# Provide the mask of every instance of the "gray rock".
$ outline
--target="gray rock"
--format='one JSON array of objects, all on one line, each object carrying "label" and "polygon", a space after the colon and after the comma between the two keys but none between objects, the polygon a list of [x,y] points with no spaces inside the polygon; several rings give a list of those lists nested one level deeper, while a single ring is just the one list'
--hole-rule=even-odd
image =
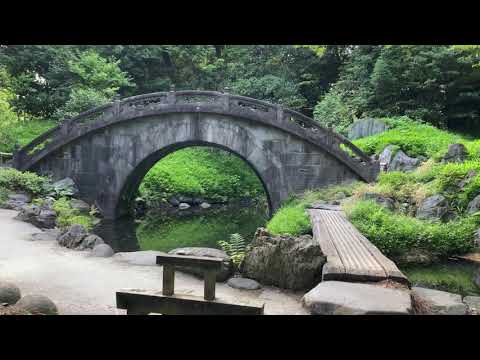
[{"label": "gray rock", "polygon": [[310,235],[305,235],[297,237],[285,236],[272,236],[264,229],[260,227],[257,231],[243,262],[241,266],[241,271],[244,276],[258,281],[263,284],[276,286],[293,290],[310,289],[317,284],[321,280],[322,268],[326,260],[318,243],[314,241]]},{"label": "gray rock", "polygon": [[172,197],[167,201],[173,206],[178,206],[180,203],[176,197]]},{"label": "gray rock", "polygon": [[28,203],[32,201],[32,197],[30,194],[24,193],[16,193],[8,195],[8,199],[10,200],[23,202],[24,203]]},{"label": "gray rock", "polygon": [[463,189],[470,181],[472,179],[477,175],[477,172],[474,170],[470,170],[465,177],[460,182],[459,180],[458,187],[461,189]]},{"label": "gray rock", "polygon": [[391,210],[394,210],[394,200],[390,198],[384,196],[380,194],[374,193],[364,193],[361,197],[362,199],[367,200],[372,200],[381,205]]},{"label": "gray rock", "polygon": [[40,207],[42,210],[53,210],[53,206],[55,201],[55,199],[51,197],[47,197],[43,199],[42,204]]},{"label": "gray rock", "polygon": [[71,198],[70,203],[71,208],[78,210],[80,212],[84,213],[88,213],[90,210],[90,205],[84,201],[79,199],[72,199]]},{"label": "gray rock", "polygon": [[447,151],[442,160],[442,162],[446,163],[449,162],[463,162],[468,156],[468,152],[465,146],[462,144],[456,143],[458,144],[450,144]]},{"label": "gray rock", "polygon": [[467,305],[469,311],[477,315],[480,315],[480,296],[467,296],[463,298],[463,302]]},{"label": "gray rock", "polygon": [[55,211],[51,210],[41,210],[39,214],[35,219],[35,224],[41,228],[53,229],[55,227],[57,215]]},{"label": "gray rock", "polygon": [[463,303],[460,295],[438,290],[430,289],[419,287],[413,287],[412,292],[415,298],[425,304],[428,309],[430,314],[441,315],[465,315],[467,311],[467,306]]},{"label": "gray rock", "polygon": [[52,186],[54,191],[58,194],[72,196],[77,196],[79,192],[78,188],[72,178],[67,177],[67,178],[62,179],[53,183]]},{"label": "gray rock", "polygon": [[190,205],[193,203],[193,199],[192,197],[184,196],[182,196],[182,195],[178,197],[178,201],[181,203],[186,203]]},{"label": "gray rock", "polygon": [[261,288],[261,286],[257,281],[250,279],[238,277],[234,277],[229,279],[227,283],[230,287],[243,290],[257,290]]},{"label": "gray rock", "polygon": [[474,241],[474,245],[476,248],[480,248],[480,228],[475,231]]},{"label": "gray rock", "polygon": [[203,203],[205,201],[202,198],[198,197],[194,197],[192,200],[192,204],[197,206]]},{"label": "gray rock", "polygon": [[58,310],[56,306],[50,299],[45,296],[41,295],[28,295],[23,297],[17,302],[16,306],[20,309],[36,315],[58,315]]},{"label": "gray rock", "polygon": [[27,222],[31,223],[35,222],[36,215],[40,215],[39,214],[41,210],[39,206],[33,204],[29,204],[21,207],[20,211],[18,214],[15,218],[18,220]]},{"label": "gray rock", "polygon": [[20,211],[22,207],[23,206],[30,202],[31,202],[32,198],[29,194],[21,193],[14,193],[16,194],[12,194],[8,195],[8,199],[7,200],[3,205],[4,208]]},{"label": "gray rock", "polygon": [[442,194],[437,194],[423,200],[416,212],[416,217],[420,219],[427,220],[441,220],[446,214],[448,210],[448,204],[446,199]]},{"label": "gray rock", "polygon": [[[218,249],[201,247],[187,247],[181,248],[174,249],[168,252],[169,254],[191,256],[199,256],[214,257],[223,259],[223,263],[220,271],[217,275],[216,280],[220,282],[226,281],[230,277],[233,272],[233,266],[228,255],[223,251]],[[178,267],[179,270],[188,273],[198,276],[203,277],[203,271],[195,268],[185,267]]]},{"label": "gray rock", "polygon": [[112,257],[117,261],[127,263],[131,265],[153,266],[157,266],[156,261],[156,257],[160,255],[165,255],[166,253],[159,251],[155,251],[150,250],[146,251],[122,252],[117,253]]},{"label": "gray rock", "polygon": [[184,210],[190,208],[190,205],[187,203],[184,202],[180,203],[178,207],[180,210]]},{"label": "gray rock", "polygon": [[77,250],[92,249],[96,246],[101,244],[105,244],[102,238],[96,235],[92,234],[91,234],[87,236],[86,236],[76,248]]},{"label": "gray rock", "polygon": [[397,148],[393,145],[389,145],[384,148],[384,150],[380,153],[379,158],[379,162],[382,170],[387,171],[393,157],[395,148]]},{"label": "gray rock", "polygon": [[38,233],[32,234],[30,240],[33,241],[53,241],[57,239],[61,234],[59,230],[57,229],[48,229],[40,233]]},{"label": "gray rock", "polygon": [[467,212],[470,214],[476,213],[476,212],[480,211],[480,195],[478,195],[468,204],[467,208]]},{"label": "gray rock", "polygon": [[371,118],[361,119],[354,122],[351,126],[348,133],[348,138],[353,140],[373,135],[378,134],[384,132],[388,130],[388,125],[383,121]]},{"label": "gray rock", "polygon": [[75,249],[80,245],[82,241],[88,234],[86,230],[82,225],[78,224],[74,224],[69,227],[68,230],[57,239],[59,244],[68,248]]},{"label": "gray rock", "polygon": [[92,257],[110,257],[114,255],[114,250],[107,244],[99,244],[94,247],[91,254]]},{"label": "gray rock", "polygon": [[406,172],[415,170],[419,165],[420,164],[420,160],[415,158],[412,158],[406,155],[402,150],[398,150],[396,153],[388,166],[388,171],[401,171]]},{"label": "gray rock", "polygon": [[5,303],[11,305],[15,304],[21,298],[21,294],[20,290],[17,286],[12,283],[3,281],[0,281],[0,304]]},{"label": "gray rock", "polygon": [[412,307],[410,294],[407,290],[387,288],[368,284],[333,281],[326,281],[319,284],[313,289],[308,292],[302,299],[304,306],[308,308],[312,314],[319,315],[356,315],[379,314],[402,314],[406,315],[412,313]]},{"label": "gray rock", "polygon": [[211,206],[210,204],[206,202],[202,202],[200,205],[201,208],[203,209],[207,209],[211,207]]}]

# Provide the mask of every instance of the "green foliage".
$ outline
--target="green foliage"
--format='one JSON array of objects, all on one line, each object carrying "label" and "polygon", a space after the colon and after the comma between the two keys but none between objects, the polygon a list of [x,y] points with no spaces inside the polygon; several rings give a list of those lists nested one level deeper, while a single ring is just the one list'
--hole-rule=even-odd
[{"label": "green foliage", "polygon": [[71,118],[83,112],[104,104],[108,103],[111,99],[104,94],[102,92],[92,88],[74,88],[71,93],[70,97],[63,107],[56,110],[53,116],[56,119],[60,121],[66,118]]},{"label": "green foliage", "polygon": [[31,172],[22,172],[15,169],[9,168],[0,168],[0,188],[8,189],[14,191],[22,191],[37,195],[45,193],[45,187],[48,181],[48,179]]},{"label": "green foliage", "polygon": [[471,295],[476,296],[480,295],[480,288],[473,283],[474,274],[476,267],[472,264],[450,263],[443,263],[426,266],[410,266],[402,269],[402,270],[412,283],[430,287],[438,290],[450,292],[466,296]]},{"label": "green foliage", "polygon": [[322,126],[334,128],[337,132],[344,134],[348,134],[348,129],[354,120],[354,113],[342,100],[340,95],[335,90],[331,90],[314,108],[314,119],[318,121]]},{"label": "green foliage", "polygon": [[402,214],[394,213],[372,201],[358,201],[351,207],[346,209],[348,218],[359,230],[363,234],[383,252],[388,256],[397,256],[413,248],[425,249],[439,256],[446,256],[463,253],[473,249],[473,234],[479,223],[475,217],[467,217],[447,223],[431,223],[419,220]]},{"label": "green foliage", "polygon": [[215,149],[194,147],[180,150],[168,155],[156,164],[146,175],[140,187],[140,193],[148,202],[153,203],[164,200],[173,195],[179,194],[191,196],[201,196],[213,200],[219,200],[224,198],[237,199],[245,197],[258,198],[264,194],[263,186],[253,170],[241,159],[230,153]]},{"label": "green foliage", "polygon": [[59,227],[63,229],[68,227],[74,224],[79,224],[84,226],[87,230],[91,230],[93,227],[93,216],[91,215],[80,214],[78,210],[71,207],[69,199],[65,197],[62,197],[54,201],[53,208],[57,214],[56,222]]},{"label": "green foliage", "polygon": [[230,239],[227,241],[219,241],[218,243],[221,248],[225,251],[230,258],[236,269],[239,270],[240,266],[244,259],[247,249],[247,245],[245,240],[241,234],[235,233],[230,235]]},{"label": "green foliage", "polygon": [[11,192],[7,189],[1,186],[0,187],[0,205],[2,205],[6,201],[8,200],[8,196],[10,193]]},{"label": "green foliage", "polygon": [[288,235],[295,236],[307,233],[311,231],[311,225],[307,213],[306,213],[304,204],[297,204],[295,205],[289,204],[281,207],[267,224],[267,230],[274,235]]}]

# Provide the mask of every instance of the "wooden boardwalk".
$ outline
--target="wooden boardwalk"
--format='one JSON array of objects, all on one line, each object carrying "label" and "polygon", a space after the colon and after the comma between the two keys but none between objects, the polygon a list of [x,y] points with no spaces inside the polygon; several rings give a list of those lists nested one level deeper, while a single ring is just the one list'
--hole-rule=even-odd
[{"label": "wooden boardwalk", "polygon": [[319,242],[323,252],[327,258],[327,262],[323,268],[322,280],[357,281],[380,281],[388,279],[403,283],[408,283],[406,276],[398,269],[394,262],[386,257],[364,236],[348,221],[344,213],[338,206],[326,205],[314,205],[309,211],[312,224],[313,236]]}]

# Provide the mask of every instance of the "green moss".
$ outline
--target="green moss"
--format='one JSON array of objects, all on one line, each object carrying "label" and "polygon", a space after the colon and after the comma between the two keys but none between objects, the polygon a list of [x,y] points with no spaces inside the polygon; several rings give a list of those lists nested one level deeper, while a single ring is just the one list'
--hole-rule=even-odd
[{"label": "green moss", "polygon": [[85,214],[81,214],[77,209],[73,209],[70,205],[70,202],[67,198],[63,197],[54,202],[53,208],[57,213],[57,217],[56,224],[61,228],[66,228],[74,224],[79,224],[84,226],[88,230],[92,230],[93,226],[94,217],[90,215]]}]

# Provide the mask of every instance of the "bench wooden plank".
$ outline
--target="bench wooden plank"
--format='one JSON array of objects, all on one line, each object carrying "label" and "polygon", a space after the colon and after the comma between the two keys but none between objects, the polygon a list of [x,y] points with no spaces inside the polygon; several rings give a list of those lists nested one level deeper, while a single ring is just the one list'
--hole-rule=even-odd
[{"label": "bench wooden plank", "polygon": [[194,256],[172,255],[160,255],[156,257],[156,264],[159,265],[187,266],[189,266],[207,270],[220,270],[224,259],[212,257],[198,257]]},{"label": "bench wooden plank", "polygon": [[264,304],[229,303],[218,299],[214,301],[208,301],[198,297],[183,295],[165,296],[161,294],[141,293],[132,291],[116,292],[116,298],[117,308],[122,309],[126,309],[128,314],[133,315],[146,315],[152,313],[157,313],[165,315],[263,315],[264,311]]},{"label": "bench wooden plank", "polygon": [[351,224],[346,217],[345,213],[342,211],[319,207],[308,211],[311,218],[313,234],[314,238],[318,240],[323,251],[327,258],[327,262],[323,269],[322,280],[329,280],[360,281],[379,281],[389,279],[405,283],[409,283],[404,274],[398,269],[394,262],[383,255],[377,247],[376,247]]}]

